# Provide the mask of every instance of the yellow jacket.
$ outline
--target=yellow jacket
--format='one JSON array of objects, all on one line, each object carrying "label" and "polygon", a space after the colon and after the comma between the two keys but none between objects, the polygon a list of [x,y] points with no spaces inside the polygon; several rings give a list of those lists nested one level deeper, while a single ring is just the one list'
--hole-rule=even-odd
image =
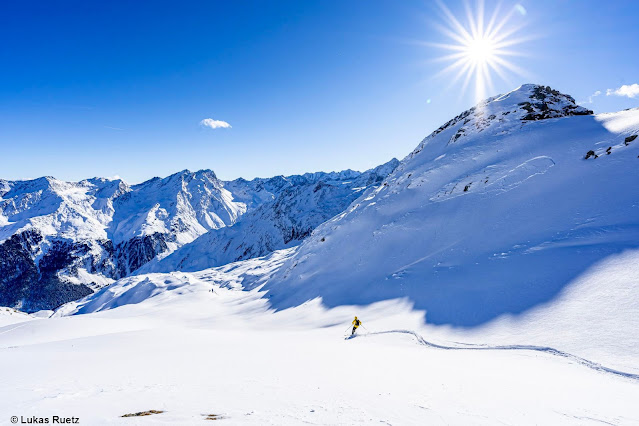
[{"label": "yellow jacket", "polygon": [[352,321],[352,325],[356,328],[360,326],[361,325],[361,321],[357,319],[355,319]]}]

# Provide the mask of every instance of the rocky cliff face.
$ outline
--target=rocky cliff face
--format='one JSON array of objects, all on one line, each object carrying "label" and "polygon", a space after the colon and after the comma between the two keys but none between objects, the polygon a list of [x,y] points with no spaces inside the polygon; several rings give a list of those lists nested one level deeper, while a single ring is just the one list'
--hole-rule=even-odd
[{"label": "rocky cliff face", "polygon": [[49,241],[47,251],[43,252],[41,246],[45,238],[36,230],[31,229],[12,236],[0,245],[0,305],[14,307],[28,312],[54,308],[68,301],[83,297],[94,292],[89,286],[82,284],[77,284],[61,279],[58,275],[58,271],[73,268],[74,263],[86,253],[88,248],[85,244],[53,239]]}]

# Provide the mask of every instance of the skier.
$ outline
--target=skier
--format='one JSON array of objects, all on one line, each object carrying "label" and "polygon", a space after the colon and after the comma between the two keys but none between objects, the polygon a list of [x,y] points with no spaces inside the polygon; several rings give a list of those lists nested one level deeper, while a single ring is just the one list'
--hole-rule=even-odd
[{"label": "skier", "polygon": [[361,325],[361,321],[359,320],[358,319],[356,315],[352,323],[353,325],[352,333],[351,336],[353,336],[356,331],[357,328]]}]

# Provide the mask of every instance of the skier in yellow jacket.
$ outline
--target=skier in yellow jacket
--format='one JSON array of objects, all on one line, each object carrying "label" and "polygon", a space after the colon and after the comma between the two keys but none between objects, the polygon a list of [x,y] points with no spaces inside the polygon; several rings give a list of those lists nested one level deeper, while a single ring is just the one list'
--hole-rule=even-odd
[{"label": "skier in yellow jacket", "polygon": [[362,324],[360,320],[359,321],[356,315],[352,323],[353,327],[351,337],[355,333],[357,328]]}]

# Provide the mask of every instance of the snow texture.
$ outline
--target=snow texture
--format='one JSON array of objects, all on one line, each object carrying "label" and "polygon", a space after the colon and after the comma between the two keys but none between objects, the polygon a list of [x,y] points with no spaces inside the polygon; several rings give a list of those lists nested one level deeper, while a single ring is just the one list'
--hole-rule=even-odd
[{"label": "snow texture", "polygon": [[[0,327],[0,365],[25,366],[29,368],[5,368],[0,393],[0,413],[46,416],[59,411],[69,412],[88,424],[129,424],[124,414],[152,410],[164,412],[140,421],[151,424],[206,424],[210,414],[221,416],[231,424],[484,424],[633,424],[639,421],[639,411],[634,403],[639,396],[639,376],[606,360],[595,361],[546,345],[461,343],[452,332],[424,325],[424,312],[417,311],[405,300],[391,300],[363,306],[342,306],[328,309],[316,300],[287,310],[272,311],[267,294],[258,289],[298,250],[294,248],[273,253],[265,258],[253,259],[195,273],[154,274],[125,278],[86,299],[63,306],[51,319],[33,319]],[[354,338],[345,340],[354,312],[364,323]],[[561,329],[546,328],[545,337],[562,333]]]}]

